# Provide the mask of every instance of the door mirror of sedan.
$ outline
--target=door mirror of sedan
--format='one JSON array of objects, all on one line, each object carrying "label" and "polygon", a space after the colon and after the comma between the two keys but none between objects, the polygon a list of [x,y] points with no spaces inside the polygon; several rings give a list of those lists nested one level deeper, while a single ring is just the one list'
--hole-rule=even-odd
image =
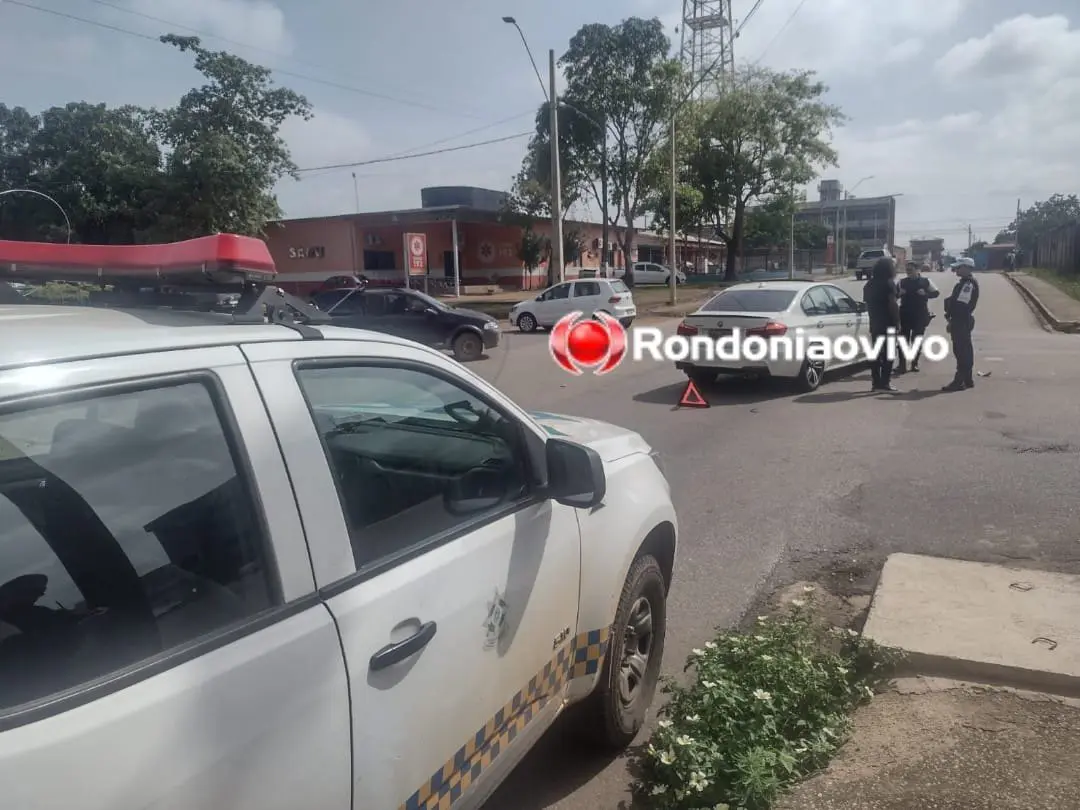
[{"label": "door mirror of sedan", "polygon": [[577,508],[591,508],[602,503],[606,493],[606,477],[602,461],[595,450],[570,441],[550,437],[545,444],[549,492],[551,497],[561,504]]},{"label": "door mirror of sedan", "polygon": [[867,309],[866,303],[862,302],[856,302],[855,307],[855,311],[858,313],[865,313]]},{"label": "door mirror of sedan", "polygon": [[437,316],[438,314],[437,310],[433,307],[428,307],[424,310],[424,314],[428,316]]}]

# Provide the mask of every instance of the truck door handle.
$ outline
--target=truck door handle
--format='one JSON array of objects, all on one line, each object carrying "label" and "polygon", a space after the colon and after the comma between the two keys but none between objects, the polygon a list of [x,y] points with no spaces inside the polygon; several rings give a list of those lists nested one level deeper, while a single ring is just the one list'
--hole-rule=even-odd
[{"label": "truck door handle", "polygon": [[437,622],[431,621],[421,625],[417,632],[402,641],[386,645],[371,656],[369,663],[370,669],[374,671],[385,669],[414,655],[424,648],[435,636],[437,629]]},{"label": "truck door handle", "polygon": [[849,328],[853,326],[853,322],[851,321],[847,321],[845,326]]},{"label": "truck door handle", "polygon": [[824,327],[824,323],[820,321],[818,323],[817,321],[816,327],[819,328],[819,329]]}]

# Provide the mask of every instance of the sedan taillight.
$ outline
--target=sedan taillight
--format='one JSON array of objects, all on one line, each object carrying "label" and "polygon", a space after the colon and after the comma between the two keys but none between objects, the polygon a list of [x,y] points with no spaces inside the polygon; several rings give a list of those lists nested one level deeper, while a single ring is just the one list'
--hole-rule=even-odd
[{"label": "sedan taillight", "polygon": [[747,330],[745,334],[748,336],[754,335],[761,336],[766,338],[784,336],[788,330],[788,327],[782,323],[770,321],[763,327],[756,328]]},{"label": "sedan taillight", "polygon": [[698,327],[682,321],[677,328],[677,334],[683,336],[690,336],[697,335],[699,331]]}]

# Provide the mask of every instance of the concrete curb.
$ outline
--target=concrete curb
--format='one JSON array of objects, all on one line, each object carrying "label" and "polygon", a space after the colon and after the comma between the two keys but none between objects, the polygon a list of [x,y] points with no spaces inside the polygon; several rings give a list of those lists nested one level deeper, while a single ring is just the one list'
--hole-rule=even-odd
[{"label": "concrete curb", "polygon": [[1005,277],[1017,291],[1044,325],[1051,330],[1066,333],[1075,333],[1080,332],[1080,322],[1059,320],[1039,298],[1010,272],[1002,272]]},{"label": "concrete curb", "polygon": [[904,653],[894,675],[943,678],[1080,698],[1080,659],[1076,655],[1080,629],[1070,617],[1076,616],[1080,600],[1080,578],[1067,574],[931,556],[896,553],[886,558],[863,629],[864,637]]},{"label": "concrete curb", "polygon": [[904,660],[897,667],[895,677],[932,677],[1055,695],[1067,698],[1080,699],[1080,678],[1064,674],[984,662],[966,660],[947,656],[904,651]]}]

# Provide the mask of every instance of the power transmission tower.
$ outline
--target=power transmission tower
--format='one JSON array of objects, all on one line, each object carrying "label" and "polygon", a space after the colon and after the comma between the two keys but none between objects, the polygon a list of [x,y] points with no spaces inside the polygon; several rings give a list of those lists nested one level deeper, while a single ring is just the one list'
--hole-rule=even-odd
[{"label": "power transmission tower", "polygon": [[681,60],[690,72],[698,97],[703,97],[711,92],[728,86],[734,76],[735,67],[733,41],[734,37],[731,0],[683,0],[683,19],[681,29]]}]

